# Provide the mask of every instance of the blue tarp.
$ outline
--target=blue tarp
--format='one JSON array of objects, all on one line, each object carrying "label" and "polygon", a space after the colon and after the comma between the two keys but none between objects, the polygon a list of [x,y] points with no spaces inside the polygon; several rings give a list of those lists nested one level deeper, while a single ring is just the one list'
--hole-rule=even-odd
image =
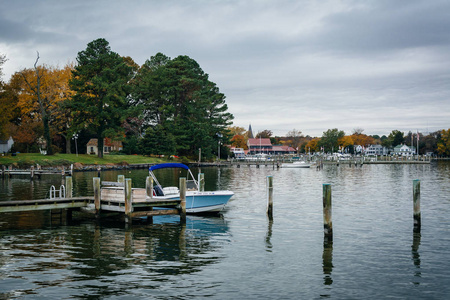
[{"label": "blue tarp", "polygon": [[150,167],[149,170],[149,171],[153,171],[158,169],[169,168],[182,168],[188,170],[189,170],[189,167],[181,163],[163,163],[161,164],[155,165]]}]

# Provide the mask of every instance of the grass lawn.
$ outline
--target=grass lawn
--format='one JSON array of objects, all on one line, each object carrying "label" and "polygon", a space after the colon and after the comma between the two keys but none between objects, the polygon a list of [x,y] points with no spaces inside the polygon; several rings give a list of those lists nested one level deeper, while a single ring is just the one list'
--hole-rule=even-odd
[{"label": "grass lawn", "polygon": [[80,154],[78,156],[75,154],[57,154],[49,156],[46,156],[39,153],[19,153],[15,156],[0,156],[0,165],[6,165],[15,164],[19,167],[27,167],[38,164],[42,166],[42,167],[68,165],[75,163],[80,163],[86,165],[96,165],[119,164],[148,164],[166,162],[167,159],[152,157],[147,157],[140,155],[106,155],[101,159],[94,155]]}]

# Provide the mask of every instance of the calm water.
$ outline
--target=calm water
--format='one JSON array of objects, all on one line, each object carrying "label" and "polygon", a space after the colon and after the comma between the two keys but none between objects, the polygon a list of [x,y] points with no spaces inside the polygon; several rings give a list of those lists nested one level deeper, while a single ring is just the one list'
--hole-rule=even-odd
[{"label": "calm water", "polygon": [[[0,215],[0,299],[187,299],[207,297],[211,299],[386,299],[447,299],[450,289],[450,164],[426,165],[366,165],[362,167],[326,166],[320,171],[313,169],[284,169],[274,170],[270,167],[250,168],[203,169],[208,189],[229,189],[236,192],[225,212],[219,217],[188,217],[186,226],[180,226],[178,216],[156,218],[154,225],[136,225],[126,230],[122,223],[96,222],[75,216],[74,225],[52,225],[46,212]],[[0,200],[36,198],[45,198],[51,184],[60,187],[61,176],[49,176],[30,183],[29,179],[0,180]],[[330,247],[323,243],[322,183],[332,183],[334,244]],[[420,234],[413,234],[412,201],[412,182],[415,178],[421,180],[422,229]],[[75,173],[74,178],[75,195],[92,193],[92,173]],[[266,178],[269,174],[274,176],[274,219],[271,223],[266,216]],[[119,173],[133,179],[134,186],[144,187],[145,169],[130,172],[110,172],[102,174],[103,180],[115,180]],[[177,183],[177,173],[165,172],[164,181]]]}]

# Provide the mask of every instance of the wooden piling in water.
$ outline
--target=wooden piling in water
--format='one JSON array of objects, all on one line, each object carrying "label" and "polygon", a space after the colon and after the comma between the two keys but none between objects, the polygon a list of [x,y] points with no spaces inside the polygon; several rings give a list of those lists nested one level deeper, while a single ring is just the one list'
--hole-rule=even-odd
[{"label": "wooden piling in water", "polygon": [[272,220],[273,218],[273,176],[267,176],[267,186],[268,204],[267,213],[269,220]]},{"label": "wooden piling in water", "polygon": [[66,198],[72,198],[73,196],[73,185],[72,176],[69,176],[65,177],[66,194]]},{"label": "wooden piling in water", "polygon": [[[151,201],[153,198],[153,177],[149,176],[147,176],[146,179],[146,195]],[[153,224],[153,217],[151,216],[147,216],[147,223]],[[153,208],[148,208],[148,211],[153,211]]]},{"label": "wooden piling in water", "polygon": [[99,217],[100,211],[100,199],[101,195],[100,184],[100,179],[99,177],[95,177],[94,176],[93,181],[94,199],[95,213],[97,217]]},{"label": "wooden piling in water", "polygon": [[30,169],[30,178],[33,179],[34,177],[34,166],[31,166]]},{"label": "wooden piling in water", "polygon": [[329,184],[323,184],[323,210],[324,232],[324,238],[329,241],[333,241],[332,219],[332,204],[331,189],[331,185]]},{"label": "wooden piling in water", "polygon": [[126,178],[125,181],[124,189],[125,199],[125,222],[129,224],[133,223],[132,222],[132,220],[131,213],[133,212],[132,199],[132,181],[130,178]]},{"label": "wooden piling in water", "polygon": [[420,232],[421,228],[421,220],[420,199],[420,181],[420,179],[413,180],[413,210],[414,230],[416,232]]},{"label": "wooden piling in water", "polygon": [[180,220],[182,223],[186,223],[186,179],[185,177],[181,177],[180,179],[179,177],[179,181],[180,201]]},{"label": "wooden piling in water", "polygon": [[198,176],[198,185],[199,191],[203,191],[202,192],[205,190],[205,186],[204,173],[199,173]]}]

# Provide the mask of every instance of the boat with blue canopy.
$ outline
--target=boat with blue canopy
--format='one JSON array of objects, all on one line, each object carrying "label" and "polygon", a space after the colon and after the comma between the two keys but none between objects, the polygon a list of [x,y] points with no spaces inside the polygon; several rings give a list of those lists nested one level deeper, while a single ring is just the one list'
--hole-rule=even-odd
[{"label": "boat with blue canopy", "polygon": [[153,198],[160,199],[173,199],[178,200],[180,197],[179,187],[173,186],[163,187],[159,182],[154,171],[161,169],[176,168],[187,170],[186,183],[186,212],[191,214],[200,213],[206,213],[219,212],[223,210],[230,199],[234,194],[234,192],[226,190],[220,191],[205,191],[201,190],[199,183],[194,177],[191,171],[187,165],[180,163],[163,163],[149,167],[149,174],[152,178],[154,183],[153,190]]}]

